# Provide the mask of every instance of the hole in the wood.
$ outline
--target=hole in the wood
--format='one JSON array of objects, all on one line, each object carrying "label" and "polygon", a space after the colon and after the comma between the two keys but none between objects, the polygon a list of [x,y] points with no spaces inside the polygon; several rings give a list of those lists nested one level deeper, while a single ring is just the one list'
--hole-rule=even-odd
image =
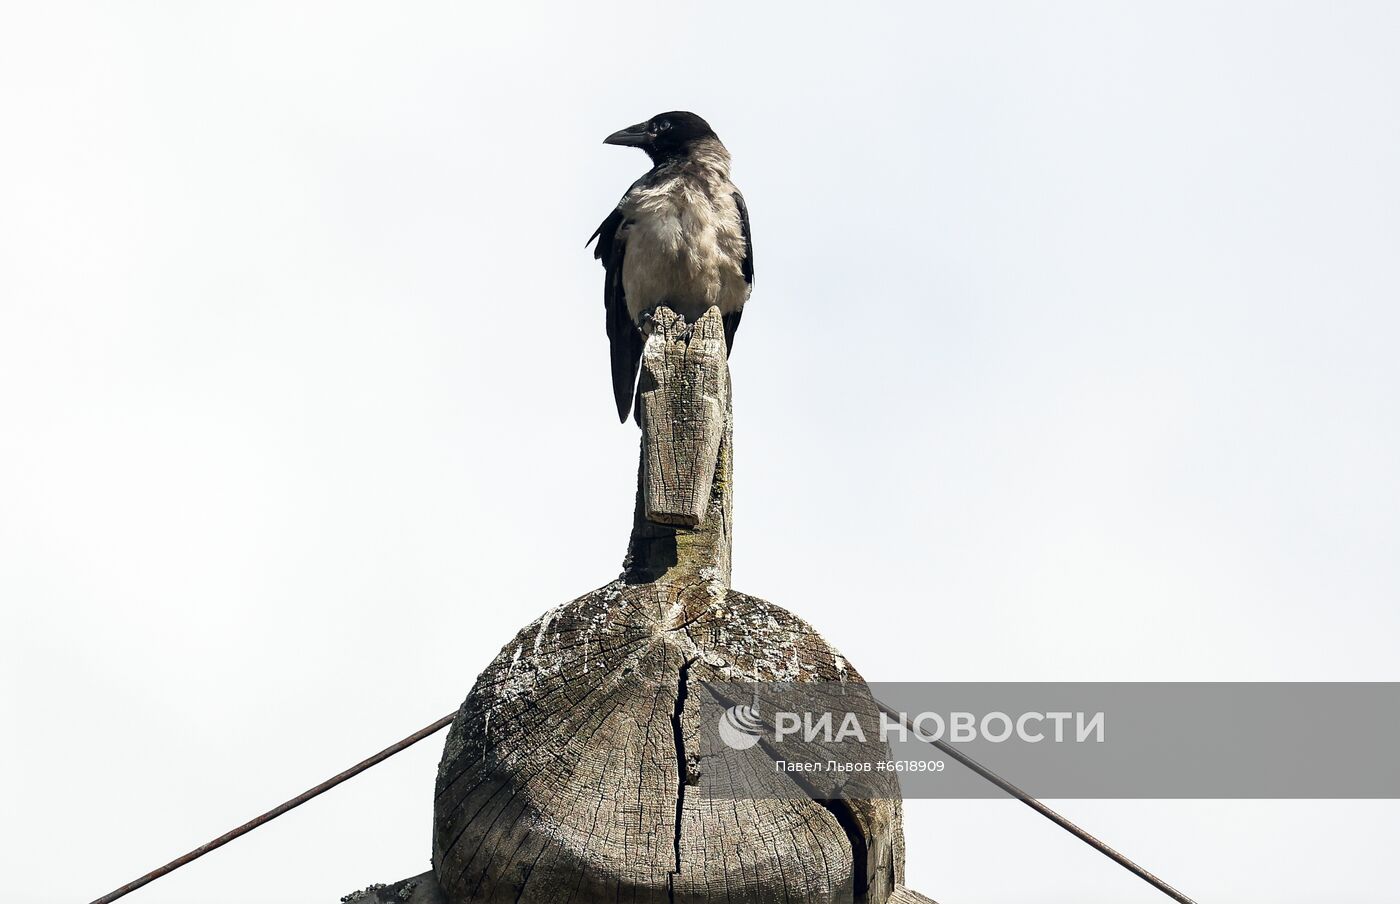
[{"label": "hole in the wood", "polygon": [[813,798],[815,802],[830,812],[844,831],[851,846],[853,863],[852,868],[853,896],[856,902],[866,901],[868,897],[867,843],[860,826],[848,802],[842,799],[823,799]]}]

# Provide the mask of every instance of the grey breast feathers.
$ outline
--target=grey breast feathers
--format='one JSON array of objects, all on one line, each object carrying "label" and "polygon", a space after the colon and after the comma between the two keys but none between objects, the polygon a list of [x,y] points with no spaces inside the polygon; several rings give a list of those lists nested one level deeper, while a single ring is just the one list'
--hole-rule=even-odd
[{"label": "grey breast feathers", "polygon": [[727,344],[731,350],[742,312],[753,285],[753,249],[747,208],[742,195],[727,178],[727,157],[721,146],[717,154],[701,155],[682,165],[656,168],[636,181],[590,239],[598,239],[595,255],[605,266],[604,296],[615,399],[620,419],[625,421],[630,410],[644,341],[638,326],[644,314],[663,303],[693,323],[712,306],[718,306],[723,317]]}]

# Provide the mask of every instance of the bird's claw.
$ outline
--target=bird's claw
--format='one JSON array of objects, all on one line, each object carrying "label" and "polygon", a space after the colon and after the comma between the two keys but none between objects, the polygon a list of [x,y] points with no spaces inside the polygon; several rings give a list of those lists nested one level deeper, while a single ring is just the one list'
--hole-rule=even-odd
[{"label": "bird's claw", "polygon": [[[687,321],[685,315],[674,312],[674,320],[670,321],[668,332],[676,338],[689,343],[693,336],[696,324]],[[638,314],[637,325],[643,336],[649,338],[658,329],[658,321],[656,315],[657,308],[653,308]]]}]

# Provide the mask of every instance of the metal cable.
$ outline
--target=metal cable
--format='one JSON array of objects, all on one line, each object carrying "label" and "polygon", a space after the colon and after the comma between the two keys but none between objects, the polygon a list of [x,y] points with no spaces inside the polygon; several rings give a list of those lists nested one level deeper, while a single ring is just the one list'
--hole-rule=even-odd
[{"label": "metal cable", "polygon": [[153,881],[164,876],[258,827],[263,825],[435,733],[452,722],[456,715],[455,711],[448,715],[314,787],[195,849],[184,855],[95,900],[90,904],[108,904]]},{"label": "metal cable", "polygon": [[951,757],[1006,793],[1017,799],[1173,899],[1181,904],[1196,904],[1190,898],[1038,800],[960,751],[940,739],[932,739],[924,736],[911,726],[904,714],[895,711],[877,701],[880,709],[885,713],[897,719],[906,729],[914,731],[914,735]]}]

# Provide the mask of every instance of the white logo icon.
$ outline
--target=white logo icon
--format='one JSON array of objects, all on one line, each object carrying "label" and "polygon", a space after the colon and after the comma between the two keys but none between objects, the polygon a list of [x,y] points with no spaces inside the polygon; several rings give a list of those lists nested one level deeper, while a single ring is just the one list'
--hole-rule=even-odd
[{"label": "white logo icon", "polygon": [[736,705],[725,710],[718,720],[718,730],[721,738],[726,745],[735,750],[747,750],[759,742],[762,731],[762,724],[758,716],[757,706]]}]

